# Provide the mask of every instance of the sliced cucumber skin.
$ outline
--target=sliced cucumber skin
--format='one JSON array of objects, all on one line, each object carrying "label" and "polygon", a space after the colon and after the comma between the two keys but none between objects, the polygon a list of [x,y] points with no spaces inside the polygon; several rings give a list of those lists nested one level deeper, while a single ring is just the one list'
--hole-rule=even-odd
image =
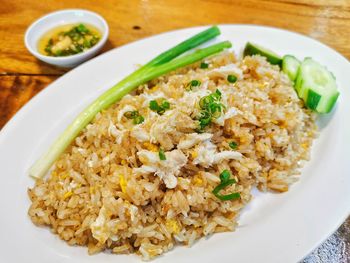
[{"label": "sliced cucumber skin", "polygon": [[310,89],[309,88],[307,96],[306,105],[307,107],[313,110],[316,110],[318,105],[320,101],[322,96],[314,91]]},{"label": "sliced cucumber skin", "polygon": [[298,59],[291,55],[285,55],[282,60],[282,71],[291,79],[289,80],[295,81],[296,77],[297,77],[301,62]]},{"label": "sliced cucumber skin", "polygon": [[243,55],[245,56],[260,55],[266,57],[267,61],[274,65],[279,65],[281,68],[282,64],[282,58],[273,52],[269,50],[258,46],[252,43],[248,42],[245,47],[244,50]]},{"label": "sliced cucumber skin", "polygon": [[[306,106],[311,109],[319,113],[329,113],[334,106],[339,96],[339,93],[337,89],[335,80],[334,75],[330,72],[323,66],[317,62],[310,58],[305,58],[301,64],[295,81],[295,89],[299,97],[304,101]],[[325,82],[321,85],[316,79],[318,77],[313,74],[320,74],[321,73],[325,75],[323,75]]]},{"label": "sliced cucumber skin", "polygon": [[318,107],[316,109],[317,112],[322,113],[327,113],[331,112],[340,94],[339,91],[337,91],[332,95],[331,95],[327,101],[323,102],[322,103],[322,98],[321,100],[318,104]]}]

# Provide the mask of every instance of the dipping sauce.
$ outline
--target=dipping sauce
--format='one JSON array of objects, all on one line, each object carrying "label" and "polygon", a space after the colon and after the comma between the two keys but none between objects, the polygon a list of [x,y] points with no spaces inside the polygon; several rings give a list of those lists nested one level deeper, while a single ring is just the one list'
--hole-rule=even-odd
[{"label": "dipping sauce", "polygon": [[74,55],[86,51],[90,48],[97,44],[101,37],[101,33],[94,27],[90,25],[83,23],[77,24],[70,24],[64,25],[54,28],[43,35],[40,39],[38,43],[38,49],[40,53],[47,56],[60,57]]}]

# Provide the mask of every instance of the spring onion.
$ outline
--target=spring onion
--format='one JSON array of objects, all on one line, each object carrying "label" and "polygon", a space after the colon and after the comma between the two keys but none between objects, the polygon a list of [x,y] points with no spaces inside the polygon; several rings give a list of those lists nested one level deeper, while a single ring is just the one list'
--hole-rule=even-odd
[{"label": "spring onion", "polygon": [[220,178],[221,182],[226,182],[228,181],[230,177],[230,173],[229,171],[225,169],[220,175]]},{"label": "spring onion", "polygon": [[232,141],[232,142],[229,143],[230,148],[234,150],[238,147],[238,144],[237,143]]},{"label": "spring onion", "polygon": [[231,83],[235,83],[237,81],[237,77],[233,75],[228,75],[227,77],[227,81]]},{"label": "spring onion", "polygon": [[200,64],[200,68],[203,69],[207,69],[209,67],[208,63],[203,62]]},{"label": "spring onion", "polygon": [[234,179],[230,179],[231,174],[230,173],[228,170],[224,170],[220,175],[220,177],[221,183],[213,189],[212,193],[219,199],[223,201],[239,199],[240,197],[240,193],[233,193],[225,195],[219,194],[220,191],[229,186],[236,183],[236,180]]},{"label": "spring onion", "polygon": [[133,119],[140,114],[139,113],[138,111],[128,111],[124,113],[124,116],[129,119]]},{"label": "spring onion", "polygon": [[166,157],[163,149],[160,149],[159,152],[159,156],[160,160],[166,160]]},{"label": "spring onion", "polygon": [[140,115],[136,116],[133,120],[133,123],[136,124],[140,124],[144,122],[144,117]]},{"label": "spring onion", "polygon": [[196,87],[201,85],[201,82],[198,80],[191,80],[191,81],[187,83],[185,88],[187,89],[185,90],[192,90],[192,87]]},{"label": "spring onion", "polygon": [[40,178],[44,176],[52,165],[84,128],[87,124],[91,122],[97,113],[108,107],[139,86],[149,81],[179,68],[189,65],[221,51],[232,46],[229,41],[225,41],[197,50],[192,53],[177,57],[185,52],[221,34],[218,28],[214,26],[188,39],[156,57],[140,68],[126,77],[114,86],[101,95],[79,114],[76,118],[55,141],[48,151],[38,160],[34,163],[29,172],[30,176],[36,178]]},{"label": "spring onion", "polygon": [[197,129],[200,133],[207,126],[211,124],[212,120],[220,117],[222,112],[224,108],[224,105],[220,102],[221,98],[221,92],[217,89],[216,91],[209,95],[201,98],[199,102],[199,106],[201,109],[201,111],[198,118],[199,124],[199,129]]},{"label": "spring onion", "polygon": [[140,115],[138,111],[128,111],[124,113],[124,116],[129,119],[132,119],[134,124],[140,124],[144,121],[144,117]]},{"label": "spring onion", "polygon": [[166,110],[170,108],[170,104],[169,102],[164,100],[159,106],[158,102],[155,100],[151,100],[149,104],[149,108],[153,111],[157,112],[160,115],[162,115]]}]

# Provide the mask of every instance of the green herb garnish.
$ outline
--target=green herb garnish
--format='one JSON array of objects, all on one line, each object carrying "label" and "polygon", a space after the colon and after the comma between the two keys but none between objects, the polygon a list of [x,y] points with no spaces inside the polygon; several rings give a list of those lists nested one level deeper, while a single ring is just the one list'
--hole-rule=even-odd
[{"label": "green herb garnish", "polygon": [[204,43],[220,34],[218,27],[214,26],[197,34],[164,52],[153,59],[126,77],[102,94],[83,110],[54,142],[48,150],[34,164],[30,169],[29,173],[31,177],[39,178],[43,177],[57,159],[82,130],[91,122],[98,112],[108,107],[139,86],[151,80],[175,70],[189,65],[202,60],[207,57],[220,52],[232,46],[231,42],[226,41],[218,43],[202,49],[198,49],[194,52],[180,56],[182,54]]},{"label": "green herb garnish", "polygon": [[221,182],[227,182],[229,179],[231,175],[229,171],[225,169],[220,175],[220,178]]},{"label": "green herb garnish", "polygon": [[133,120],[133,123],[136,124],[140,124],[144,122],[144,117],[140,115],[136,116]]},{"label": "green herb garnish", "polygon": [[235,83],[237,81],[237,77],[234,75],[228,75],[227,77],[227,81],[231,83]]},{"label": "green herb garnish", "polygon": [[166,157],[163,149],[160,149],[158,154],[159,154],[160,161],[161,160],[166,160]]},{"label": "green herb garnish", "polygon": [[156,112],[161,115],[168,109],[170,108],[170,104],[169,102],[165,100],[159,105],[157,101],[153,100],[151,102],[150,100],[149,106],[151,110]]},{"label": "green herb garnish", "polygon": [[203,69],[207,69],[209,66],[207,63],[203,62],[200,64],[200,68]]},{"label": "green herb garnish", "polygon": [[229,143],[230,148],[234,150],[237,149],[238,145],[237,143],[232,141],[232,142]]},{"label": "green herb garnish", "polygon": [[133,119],[140,114],[139,113],[138,111],[128,111],[124,113],[124,116],[129,119]]},{"label": "green herb garnish", "polygon": [[209,95],[201,98],[199,102],[199,107],[200,105],[201,111],[199,117],[197,118],[199,122],[200,127],[199,127],[198,131],[203,131],[203,129],[207,126],[211,124],[212,120],[220,117],[224,108],[224,105],[220,102],[221,98],[221,92],[217,89],[216,91]]},{"label": "green herb garnish", "polygon": [[228,186],[229,186],[236,183],[236,180],[234,179],[230,179],[231,174],[230,173],[228,170],[224,170],[220,175],[220,177],[221,183],[213,189],[212,193],[218,198],[223,201],[239,199],[240,197],[240,193],[233,193],[225,195],[223,195],[219,194],[219,192]]},{"label": "green herb garnish", "polygon": [[129,119],[132,119],[134,124],[140,124],[144,122],[144,117],[140,115],[138,111],[128,111],[124,113],[124,116]]},{"label": "green herb garnish", "polygon": [[196,87],[201,85],[201,82],[198,80],[192,80],[186,84],[185,89],[188,90],[192,90],[193,87]]}]

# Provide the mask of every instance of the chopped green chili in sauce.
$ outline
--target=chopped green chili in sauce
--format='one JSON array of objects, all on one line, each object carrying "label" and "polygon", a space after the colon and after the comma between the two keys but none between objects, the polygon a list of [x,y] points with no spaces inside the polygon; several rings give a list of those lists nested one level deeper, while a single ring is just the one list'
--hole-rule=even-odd
[{"label": "chopped green chili in sauce", "polygon": [[39,46],[38,44],[39,52],[47,56],[60,57],[74,55],[85,51],[96,45],[101,38],[100,33],[97,29],[90,25],[84,24],[78,24],[74,25],[66,25],[60,26],[46,33],[39,41]]}]

